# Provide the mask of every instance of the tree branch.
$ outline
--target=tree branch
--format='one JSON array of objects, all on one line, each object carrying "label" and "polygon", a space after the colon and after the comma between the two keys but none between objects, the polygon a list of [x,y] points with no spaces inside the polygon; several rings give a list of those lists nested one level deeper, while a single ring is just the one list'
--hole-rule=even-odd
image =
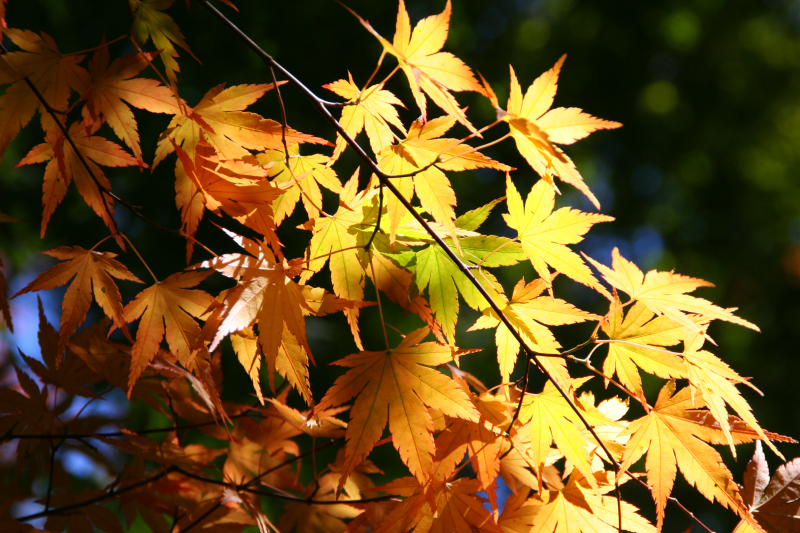
[{"label": "tree branch", "polygon": [[537,355],[531,348],[503,311],[464,263],[440,236],[401,193],[391,181],[392,176],[382,171],[361,145],[352,138],[335,118],[320,98],[300,80],[278,62],[249,36],[221,12],[208,0],[202,0],[202,4],[252,50],[261,58],[268,68],[279,71],[306,96],[318,111],[335,129],[378,178],[381,184],[391,191],[402,205],[423,228],[478,291],[519,343],[526,355],[547,378],[558,392],[571,407],[583,425],[602,449],[613,468],[619,475],[619,464],[615,459],[595,430],[573,402],[569,394],[562,388],[541,363]]},{"label": "tree branch", "polygon": [[80,502],[50,509],[15,518],[18,521],[27,521],[55,514],[61,514],[101,502],[102,501],[139,488],[159,480],[171,472],[175,470],[175,467],[169,467],[154,475],[136,482],[117,489],[110,490],[96,497],[87,499]]}]

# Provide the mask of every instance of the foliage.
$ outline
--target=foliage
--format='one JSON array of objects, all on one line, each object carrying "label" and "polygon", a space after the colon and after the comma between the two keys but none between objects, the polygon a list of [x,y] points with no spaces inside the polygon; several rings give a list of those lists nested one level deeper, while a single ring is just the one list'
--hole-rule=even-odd
[{"label": "foliage", "polygon": [[[452,5],[413,24],[401,0],[392,39],[352,12],[381,45],[374,71],[325,84],[339,101],[324,100],[244,35],[207,1],[197,2],[262,58],[271,83],[215,85],[194,106],[182,96],[181,53],[193,53],[170,13],[171,0],[130,0],[132,26],[122,54],[111,58],[122,37],[79,53],[64,53],[47,33],[5,27],[8,48],[0,58],[0,151],[7,148],[38,111],[44,137],[17,165],[44,165],[41,235],[45,236],[74,182],[81,199],[104,223],[108,234],[88,248],[72,243],[44,252],[58,261],[17,294],[66,287],[58,331],[39,304],[39,359],[21,354],[30,371],[15,364],[15,384],[0,390],[0,438],[14,446],[20,485],[9,486],[1,524],[9,528],[44,517],[49,530],[121,530],[141,520],[153,530],[370,531],[654,531],[663,529],[669,501],[709,529],[672,495],[678,471],[700,494],[737,514],[742,531],[796,530],[791,462],[777,471],[771,483],[760,446],[742,489],[713,445],[765,444],[782,457],[773,442],[793,439],[762,429],[738,386],[756,388],[715,354],[709,327],[718,320],[757,330],[753,323],[693,293],[710,282],[669,271],[643,271],[614,248],[610,267],[576,248],[593,226],[613,217],[558,204],[559,190],[574,187],[599,211],[599,200],[563,148],[597,131],[622,126],[572,107],[553,107],[564,56],[523,90],[513,66],[504,107],[490,84],[445,47]],[[180,227],[165,226],[119,193],[102,167],[154,169],[174,155],[174,199]],[[186,258],[162,278],[155,275],[122,211],[164,234],[181,236]],[[164,416],[169,425],[153,428],[130,427],[113,415],[84,415],[83,410],[115,392]],[[484,356],[464,346],[458,323],[470,318],[470,330],[493,330],[499,381],[471,374],[460,363]],[[313,359],[314,316],[349,330],[355,349],[341,351],[328,370]],[[500,198],[465,211],[451,179],[465,170],[490,176]],[[59,458],[80,451],[114,477],[100,486],[82,486],[67,475]],[[303,93],[320,113],[319,131],[306,133],[287,124],[288,89]],[[143,111],[171,116],[156,144],[153,162],[146,161],[136,116]],[[253,400],[234,399],[224,385],[232,356],[252,381]],[[461,94],[494,109],[496,120],[478,126],[471,122]],[[488,151],[511,138],[526,168],[504,164]],[[219,254],[199,234],[203,223],[225,234]],[[249,109],[267,96],[279,109],[273,119]],[[0,276],[0,314],[12,328],[4,278]],[[567,299],[582,289],[595,308],[589,312]],[[639,509],[635,492],[650,491],[656,510]],[[585,332],[585,341],[565,350],[569,330]],[[25,514],[13,505],[33,498],[42,510]],[[314,381],[337,376],[324,395],[315,394]],[[540,388],[531,377],[536,370],[547,379]],[[379,328],[378,340],[364,328]]]}]

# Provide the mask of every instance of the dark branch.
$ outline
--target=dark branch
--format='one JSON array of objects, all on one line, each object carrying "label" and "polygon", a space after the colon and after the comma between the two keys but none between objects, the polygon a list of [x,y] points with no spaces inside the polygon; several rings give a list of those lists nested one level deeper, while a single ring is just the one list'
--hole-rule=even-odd
[{"label": "dark branch", "polygon": [[574,403],[571,397],[551,375],[539,360],[538,356],[530,347],[517,329],[488,292],[475,277],[467,266],[447,244],[444,240],[416,210],[409,200],[405,198],[391,181],[391,176],[383,172],[367,153],[364,148],[351,137],[331,113],[319,97],[301,81],[279,63],[275,59],[221,12],[208,0],[203,0],[202,4],[262,59],[268,68],[279,71],[304,94],[318,111],[335,129],[378,178],[381,184],[391,191],[402,205],[424,229],[478,291],[524,350],[525,354],[548,379],[557,391],[571,407],[583,425],[596,441],[617,474],[619,474],[619,464],[593,427]]}]

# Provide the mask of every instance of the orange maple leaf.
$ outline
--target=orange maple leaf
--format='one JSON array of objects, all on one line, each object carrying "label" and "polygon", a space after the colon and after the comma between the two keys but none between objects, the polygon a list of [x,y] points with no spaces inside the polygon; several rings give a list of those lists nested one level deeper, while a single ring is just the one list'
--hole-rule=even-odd
[{"label": "orange maple leaf", "polygon": [[200,283],[212,273],[208,272],[179,272],[143,290],[130,302],[125,306],[123,313],[126,323],[141,318],[131,354],[132,360],[128,388],[129,396],[138,378],[156,355],[165,334],[168,346],[181,363],[187,365],[201,338],[201,328],[193,317],[200,317],[207,311],[213,300],[212,296],[201,290],[189,289]]},{"label": "orange maple leaf", "polygon": [[115,228],[113,217],[114,200],[100,189],[111,190],[111,185],[99,165],[111,167],[136,166],[138,161],[117,144],[102,137],[88,134],[82,124],[76,122],[68,129],[68,134],[83,157],[83,161],[60,131],[49,131],[45,142],[34,147],[16,166],[47,162],[45,169],[42,199],[44,206],[40,236],[44,236],[51,217],[55,210],[63,199],[70,184],[74,181],[83,199],[103,220],[109,228]]},{"label": "orange maple leaf", "polygon": [[0,55],[0,84],[12,84],[0,98],[0,157],[4,153],[8,145],[22,128],[30,121],[37,109],[42,110],[42,124],[45,131],[54,130],[55,126],[50,115],[26,82],[26,78],[36,87],[49,107],[58,112],[65,112],[68,107],[68,100],[72,89],[79,92],[83,91],[88,81],[87,71],[78,64],[84,59],[82,55],[66,55],[61,53],[52,37],[45,33],[37,34],[31,31],[16,29],[6,29],[5,34],[21,50]]},{"label": "orange maple leaf", "polygon": [[134,54],[115,59],[109,66],[109,46],[101,45],[89,64],[89,74],[92,80],[83,96],[87,100],[82,112],[83,121],[89,129],[96,130],[101,123],[107,122],[114,132],[133,152],[138,159],[142,159],[136,120],[129,106],[133,106],[154,113],[178,114],[181,103],[175,96],[173,90],[154,79],[134,77],[147,67],[155,54],[151,53]]},{"label": "orange maple leaf", "polygon": [[204,140],[211,146],[222,160],[238,159],[250,155],[250,150],[263,150],[268,148],[282,150],[284,137],[290,143],[310,142],[320,144],[329,144],[328,141],[309,135],[303,134],[270,119],[266,119],[255,113],[242,111],[274,88],[275,84],[245,84],[225,88],[225,84],[220,84],[209,90],[195,107],[182,106],[179,113],[175,114],[157,145],[153,167],[157,166],[164,157],[173,152],[176,145],[181,147],[192,156],[198,144]]},{"label": "orange maple leaf", "polygon": [[[274,219],[273,203],[284,191],[272,185],[266,178],[266,169],[243,161],[220,161],[212,147],[201,141],[195,148],[193,157],[177,145],[175,147],[179,162],[176,166],[176,201],[181,211],[182,226],[189,238],[194,236],[205,209],[217,213],[221,211],[264,235],[274,247],[280,248],[281,244],[276,233],[276,223]],[[191,238],[187,242],[187,258],[190,257],[195,241]]]},{"label": "orange maple leaf", "polygon": [[422,484],[417,478],[404,477],[377,488],[385,492],[403,497],[399,502],[393,504],[387,514],[369,528],[377,533],[399,533],[407,531],[423,531],[434,533],[502,533],[506,531],[497,525],[494,515],[484,506],[485,500],[480,493],[481,489],[477,480],[466,478],[451,480],[435,480]]},{"label": "orange maple leaf", "polygon": [[465,391],[449,377],[430,367],[453,361],[452,347],[432,342],[420,342],[429,334],[426,327],[406,335],[398,347],[381,351],[365,351],[350,355],[333,364],[352,368],[335,382],[318,405],[319,409],[343,404],[356,397],[346,435],[344,470],[349,473],[366,458],[382,434],[388,420],[393,443],[413,475],[424,481],[430,476],[434,453],[433,422],[429,410],[432,406],[448,416],[477,421],[478,413]]},{"label": "orange maple leaf", "polygon": [[308,367],[311,350],[307,339],[304,315],[316,313],[306,298],[305,287],[292,280],[300,273],[299,261],[278,260],[268,246],[236,235],[233,239],[246,250],[247,254],[234,253],[222,255],[199,264],[204,268],[210,268],[226,276],[237,280],[238,284],[226,292],[219,307],[215,310],[208,323],[212,338],[210,349],[215,349],[227,334],[241,331],[254,323],[258,322],[258,344],[271,370],[278,369],[304,397],[308,403],[313,403],[309,382]]},{"label": "orange maple leaf", "polygon": [[407,78],[414,98],[422,113],[424,122],[427,115],[425,94],[448,114],[472,131],[476,131],[453,96],[450,91],[473,91],[484,94],[484,90],[476,79],[471,69],[458,58],[450,53],[441,51],[448,36],[451,8],[450,0],[440,14],[430,16],[420,21],[412,30],[409,17],[404,1],[400,0],[398,10],[395,35],[391,43],[374,30],[369,22],[356,15],[363,26],[381,42],[385,51],[397,58],[400,66]]},{"label": "orange maple leaf", "polygon": [[59,344],[61,348],[84,321],[93,296],[104,312],[113,322],[116,327],[121,328],[127,333],[126,321],[123,317],[121,295],[113,278],[142,283],[140,279],[132,273],[121,263],[115,259],[116,254],[109,252],[99,252],[76,246],[65,246],[42,252],[62,261],[41,274],[14,296],[33,291],[48,290],[70,283],[62,302],[61,328],[59,338]]}]

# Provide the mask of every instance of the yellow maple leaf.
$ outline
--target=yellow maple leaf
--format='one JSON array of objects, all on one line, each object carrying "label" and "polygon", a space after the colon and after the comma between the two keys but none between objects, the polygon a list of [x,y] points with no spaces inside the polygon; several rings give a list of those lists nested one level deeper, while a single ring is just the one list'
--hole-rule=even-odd
[{"label": "yellow maple leaf", "polygon": [[603,363],[603,373],[610,378],[616,373],[620,382],[644,399],[640,370],[668,379],[673,378],[686,377],[687,369],[680,355],[665,348],[679,344],[686,330],[684,326],[665,316],[657,316],[640,301],[628,308],[623,318],[624,309],[615,294],[611,302],[611,309],[605,320],[601,321],[601,329],[609,338],[608,353]]},{"label": "yellow maple leaf", "polygon": [[498,116],[509,124],[511,134],[520,153],[537,173],[554,188],[554,176],[576,187],[599,209],[599,201],[588,187],[572,161],[558,145],[569,145],[599,129],[611,129],[621,127],[620,123],[597,118],[585,113],[579,108],[551,108],[556,93],[558,76],[566,56],[562,56],[552,68],[541,75],[530,85],[523,96],[519,82],[513,69],[510,66],[510,92],[506,111],[500,108],[495,95],[488,89],[489,97],[498,110]]},{"label": "yellow maple leaf", "polygon": [[393,443],[413,475],[423,481],[429,478],[432,469],[434,452],[433,421],[428,408],[434,408],[449,416],[477,421],[478,413],[465,391],[450,378],[432,367],[453,361],[452,347],[432,342],[421,342],[428,334],[428,329],[424,328],[408,334],[397,347],[381,351],[364,351],[347,356],[333,364],[351,368],[348,372],[338,378],[317,406],[321,409],[343,404],[356,397],[351,412],[346,437],[344,472],[350,472],[365,459],[381,436],[388,421]]},{"label": "yellow maple leaf", "polygon": [[[382,171],[391,175],[407,175],[400,178],[393,179],[393,183],[406,199],[410,200],[415,193],[422,206],[436,221],[444,226],[452,236],[456,235],[455,217],[456,196],[449,179],[444,171],[459,171],[486,168],[508,171],[511,167],[491,159],[458,139],[441,137],[455,125],[455,118],[448,116],[442,116],[424,123],[417,121],[412,124],[405,139],[378,154],[378,164]],[[410,217],[399,200],[391,196],[385,200],[389,235],[393,239],[403,221]]]},{"label": "yellow maple leaf", "polygon": [[[359,230],[368,228],[367,221],[374,225],[377,210],[364,205],[366,198],[374,196],[374,190],[369,193],[366,191],[356,194],[358,183],[358,172],[354,174],[345,186],[340,196],[340,207],[333,216],[319,218],[315,220],[308,254],[310,258],[307,266],[308,270],[301,275],[301,280],[305,281],[328,264],[334,293],[339,297],[354,301],[364,300],[365,268],[363,263],[368,262],[363,247],[371,235]],[[358,323],[359,307],[344,310],[358,349],[363,349]]]},{"label": "yellow maple leaf", "polygon": [[[585,405],[580,401],[567,402],[549,380],[540,394],[525,393],[519,416],[522,427],[517,430],[532,456],[539,479],[543,479],[543,472],[551,451],[551,446],[555,444],[558,456],[564,456],[594,487],[595,483],[589,450],[594,450],[593,436],[585,431],[584,422],[577,415],[576,408],[592,426],[613,425],[613,421],[592,405]],[[569,385],[570,390],[577,390],[588,378],[573,380]]]},{"label": "yellow maple leaf", "polygon": [[154,358],[165,335],[170,349],[182,364],[187,365],[193,352],[201,341],[201,328],[194,319],[201,316],[207,311],[213,300],[209,294],[201,290],[191,289],[209,276],[211,272],[179,272],[143,290],[130,302],[124,308],[123,315],[126,322],[131,322],[141,317],[135,341],[131,353],[132,358],[128,388],[129,395],[138,379],[146,367]]},{"label": "yellow maple leaf", "polygon": [[633,299],[641,302],[657,315],[665,315],[690,330],[696,332],[703,329],[702,323],[688,315],[695,314],[708,320],[715,319],[726,321],[759,331],[756,325],[735,315],[732,309],[721,308],[705,299],[685,294],[701,287],[714,285],[709,282],[701,279],[665,271],[650,270],[645,274],[632,262],[623,257],[615,246],[612,252],[612,269],[588,257],[587,258],[601,273],[607,282],[617,289],[623,291]]},{"label": "yellow maple leaf", "polygon": [[484,90],[478,82],[470,68],[459,59],[450,53],[441,51],[448,35],[451,12],[451,4],[448,0],[444,10],[439,14],[422,19],[412,30],[408,13],[403,0],[399,0],[395,36],[391,43],[374,30],[368,21],[358,17],[363,26],[380,41],[385,51],[397,58],[400,66],[407,78],[414,98],[422,113],[424,121],[427,115],[425,95],[448,114],[472,131],[476,131],[453,96],[450,91],[473,91],[483,94]]},{"label": "yellow maple leaf", "polygon": [[[614,485],[607,483],[596,488],[587,483],[586,479],[573,473],[566,486],[540,491],[527,500],[512,497],[506,506],[499,522],[505,531],[512,533],[576,533],[615,532],[621,522],[623,530],[638,533],[656,533],[656,529],[648,520],[640,515],[636,507],[625,501],[618,502],[616,496],[606,494],[614,489]],[[604,477],[600,472],[596,477]],[[622,517],[618,516],[621,509]]]},{"label": "yellow maple leaf", "polygon": [[761,392],[716,356],[706,350],[701,349],[706,337],[701,334],[694,334],[685,339],[683,355],[686,362],[688,379],[692,388],[700,393],[703,401],[720,426],[734,458],[736,454],[734,446],[737,442],[734,436],[726,407],[726,402],[740,418],[746,424],[779,456],[783,457],[770,441],[765,431],[761,428],[752,412],[751,407],[735,386],[741,384],[748,385],[759,393]]},{"label": "yellow maple leaf", "polygon": [[571,250],[568,245],[579,243],[594,224],[614,220],[610,216],[593,213],[585,213],[569,207],[563,207],[554,211],[555,203],[555,193],[547,183],[541,180],[535,184],[524,202],[509,176],[507,176],[507,202],[509,213],[503,215],[506,222],[510,227],[516,230],[524,251],[540,277],[549,283],[552,277],[551,268],[581,283],[606,294],[605,290],[592,274],[589,268],[577,253]]},{"label": "yellow maple leaf", "polygon": [[[599,316],[583,311],[566,301],[549,296],[541,296],[548,286],[541,278],[526,284],[521,278],[513,290],[511,301],[501,305],[503,312],[532,350],[541,353],[553,353],[562,347],[547,326],[570,324],[601,318]],[[499,367],[502,381],[508,382],[515,366],[520,348],[519,342],[491,309],[487,309],[467,331],[496,328],[495,337]],[[548,369],[558,374],[560,378],[567,377],[558,369],[564,366],[561,360],[552,361],[548,358],[541,358]]]},{"label": "yellow maple leaf", "polygon": [[131,31],[132,39],[140,46],[144,46],[148,40],[152,40],[154,46],[158,49],[166,70],[167,76],[174,85],[177,75],[180,70],[177,60],[178,56],[176,45],[182,48],[194,57],[180,29],[171,16],[163,12],[173,4],[174,0],[128,0],[133,17],[133,23]]},{"label": "yellow maple leaf", "polygon": [[274,201],[274,224],[278,225],[293,212],[298,202],[301,201],[310,218],[318,217],[322,211],[323,197],[320,185],[337,194],[341,192],[342,185],[332,165],[333,160],[324,154],[319,153],[300,155],[298,143],[291,143],[288,157],[282,148],[268,150],[255,156],[257,163],[267,169],[267,174],[272,180],[272,184],[283,189],[283,194]]},{"label": "yellow maple leaf", "polygon": [[679,467],[687,481],[709,500],[719,502],[744,518],[752,521],[752,516],[743,501],[738,487],[718,452],[703,441],[708,435],[708,428],[697,424],[696,410],[699,406],[693,401],[690,388],[685,388],[675,394],[675,382],[669,382],[660,390],[655,407],[646,415],[632,422],[628,428],[631,438],[626,447],[620,471],[627,471],[642,455],[647,454],[645,463],[648,479],[657,508],[657,523],[659,531],[663,523],[667,499],[671,492]]},{"label": "yellow maple leaf", "polygon": [[[348,80],[341,79],[323,86],[349,101],[343,108],[339,122],[347,133],[354,139],[361,131],[365,130],[372,150],[376,154],[393,143],[395,137],[390,125],[396,128],[405,135],[406,130],[397,113],[396,106],[404,107],[402,102],[391,92],[385,89],[379,84],[367,87],[363,91],[356,86],[352,78],[348,72]],[[346,146],[346,141],[339,135],[331,159],[336,160]]]}]

